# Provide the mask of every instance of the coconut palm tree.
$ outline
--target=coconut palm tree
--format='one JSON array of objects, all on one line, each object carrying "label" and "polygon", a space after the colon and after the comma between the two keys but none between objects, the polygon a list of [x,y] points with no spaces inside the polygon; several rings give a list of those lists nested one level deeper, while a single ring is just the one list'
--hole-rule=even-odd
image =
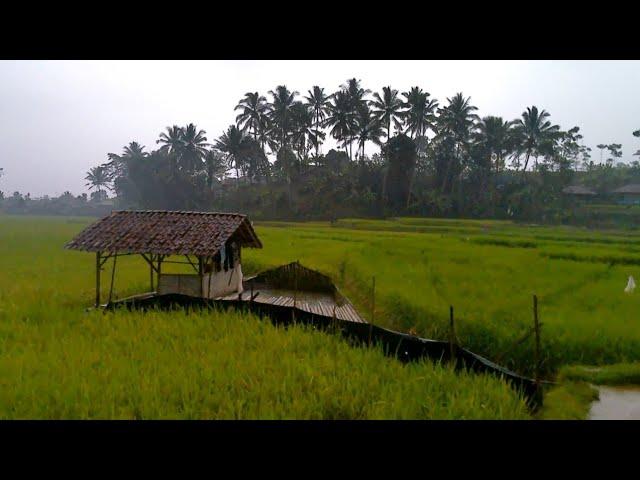
[{"label": "coconut palm tree", "polygon": [[180,154],[184,145],[183,140],[183,129],[175,125],[172,127],[166,127],[166,132],[160,133],[159,138],[155,143],[163,145],[158,149],[164,153]]},{"label": "coconut palm tree", "polygon": [[166,132],[160,132],[159,139],[155,141],[157,144],[161,144],[159,151],[168,155],[170,161],[172,173],[175,175],[178,169],[178,165],[181,156],[184,150],[184,129],[175,125],[171,127],[166,127]]},{"label": "coconut palm tree", "polygon": [[387,143],[391,135],[391,123],[393,122],[397,130],[402,130],[402,125],[403,111],[404,105],[402,101],[398,96],[398,90],[393,89],[389,86],[383,88],[382,96],[377,92],[373,94],[374,100],[369,103],[374,108],[373,113],[382,125],[385,125],[387,129]]},{"label": "coconut palm tree", "polygon": [[240,128],[244,131],[250,130],[254,139],[258,140],[258,132],[263,122],[263,117],[266,113],[267,109],[267,101],[264,96],[260,96],[258,92],[248,92],[235,108],[235,110],[242,110],[236,117],[236,122]]},{"label": "coconut palm tree", "polygon": [[312,111],[316,135],[315,147],[316,155],[318,158],[320,141],[320,133],[324,139],[324,133],[321,132],[320,127],[323,121],[325,120],[331,96],[324,93],[324,89],[318,86],[314,86],[313,89],[308,91],[308,95],[305,99],[307,104]]},{"label": "coconut palm tree", "polygon": [[462,93],[458,93],[451,98],[447,98],[448,104],[444,107],[439,109],[439,115],[436,127],[436,133],[442,139],[447,139],[451,141],[453,145],[453,158],[450,158],[446,165],[445,174],[443,178],[442,191],[446,190],[448,180],[452,165],[452,161],[456,162],[459,166],[463,164],[461,157],[463,153],[468,153],[468,148],[475,124],[478,119],[478,115],[474,113],[478,108],[470,104],[470,97],[465,98]]},{"label": "coconut palm tree", "polygon": [[516,134],[520,136],[521,142],[518,154],[525,154],[525,160],[522,172],[526,171],[530,157],[534,155],[536,168],[538,157],[548,152],[551,144],[555,139],[560,130],[558,125],[552,125],[547,118],[551,115],[544,110],[539,111],[536,105],[528,108],[522,115],[521,119],[516,120],[515,125]]},{"label": "coconut palm tree", "polygon": [[213,189],[214,181],[218,180],[219,182],[225,176],[228,170],[229,166],[221,152],[211,149],[205,154],[204,161],[206,166],[207,180],[207,184],[210,190]]},{"label": "coconut palm tree", "polygon": [[[347,82],[340,87],[346,93],[349,100],[350,110],[351,115],[355,118],[358,114],[358,112],[362,105],[367,103],[365,96],[371,93],[371,91],[361,87],[361,81],[355,78],[347,79]],[[351,153],[352,151],[352,144],[356,139],[355,122],[352,126],[349,137],[349,147]]]},{"label": "coconut palm tree", "polygon": [[438,103],[435,99],[429,100],[430,94],[417,87],[412,87],[410,91],[401,93],[406,99],[403,105],[405,109],[405,125],[406,129],[410,134],[411,138],[414,139],[419,136],[425,136],[426,132],[433,127],[435,117],[435,113]]},{"label": "coconut palm tree", "polygon": [[295,98],[299,93],[295,91],[289,91],[286,86],[282,85],[276,87],[275,91],[268,91],[272,97],[272,101],[269,105],[269,109],[267,114],[271,122],[271,128],[272,136],[277,141],[278,149],[288,144],[289,137],[293,129],[294,123],[292,108],[295,102]]},{"label": "coconut palm tree", "polygon": [[236,172],[236,178],[240,178],[240,170],[244,170],[244,160],[243,156],[246,146],[246,135],[235,125],[231,125],[220,137],[215,144],[215,148],[225,154],[225,159],[230,168],[232,165]]},{"label": "coconut palm tree", "polygon": [[180,156],[180,162],[185,171],[191,173],[199,171],[203,168],[203,159],[207,152],[208,142],[207,144],[206,132],[203,130],[198,130],[196,126],[191,123],[184,128],[182,137],[183,143],[183,150]]},{"label": "coconut palm tree", "polygon": [[364,157],[366,142],[371,142],[379,146],[382,144],[381,139],[385,134],[384,130],[376,117],[372,115],[370,108],[367,103],[362,103],[357,110],[354,125],[355,137],[358,143],[358,147],[360,154],[360,158]]},{"label": "coconut palm tree", "polygon": [[299,160],[308,160],[308,154],[311,148],[315,147],[317,152],[318,146],[325,137],[325,134],[319,129],[314,128],[314,112],[308,104],[304,104],[300,102],[296,102],[292,109],[294,114],[295,124],[292,140],[298,155]]},{"label": "coconut palm tree", "polygon": [[107,187],[110,181],[108,173],[107,168],[103,166],[97,166],[91,168],[87,173],[85,180],[89,181],[86,185],[91,190],[95,189],[97,192],[102,193],[103,187]]},{"label": "coconut palm tree", "polygon": [[347,146],[351,137],[354,126],[354,116],[351,107],[350,97],[345,90],[340,90],[333,95],[331,101],[328,106],[328,114],[323,126],[330,127],[330,133],[345,149],[345,153],[349,154]]},{"label": "coconut palm tree", "polygon": [[477,130],[473,136],[476,143],[486,155],[485,159],[488,163],[490,167],[492,162],[497,173],[504,167],[504,161],[513,148],[513,143],[512,130],[513,122],[504,120],[500,117],[492,116],[486,116],[476,124]]}]

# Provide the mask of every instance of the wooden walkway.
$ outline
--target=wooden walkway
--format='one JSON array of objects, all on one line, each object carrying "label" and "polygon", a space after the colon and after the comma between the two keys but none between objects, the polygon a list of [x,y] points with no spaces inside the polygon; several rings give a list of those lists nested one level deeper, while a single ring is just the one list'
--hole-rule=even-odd
[{"label": "wooden walkway", "polygon": [[[253,295],[254,295],[253,302],[295,308],[317,315],[326,317],[333,318],[335,308],[335,315],[337,319],[359,323],[368,323],[359,314],[352,304],[347,299],[341,306],[336,303],[331,295],[322,293],[301,291],[296,292],[292,290],[278,289],[269,288],[264,285],[255,285]],[[221,297],[216,298],[216,300],[230,301],[240,301],[251,302],[251,296],[250,286],[245,284],[245,290],[240,296],[236,293]]]}]

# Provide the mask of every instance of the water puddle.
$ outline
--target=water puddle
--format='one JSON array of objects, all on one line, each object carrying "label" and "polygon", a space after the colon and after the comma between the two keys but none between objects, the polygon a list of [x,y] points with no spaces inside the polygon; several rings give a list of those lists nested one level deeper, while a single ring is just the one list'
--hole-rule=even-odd
[{"label": "water puddle", "polygon": [[590,420],[640,420],[640,386],[597,386],[600,399],[592,403],[589,417]]}]

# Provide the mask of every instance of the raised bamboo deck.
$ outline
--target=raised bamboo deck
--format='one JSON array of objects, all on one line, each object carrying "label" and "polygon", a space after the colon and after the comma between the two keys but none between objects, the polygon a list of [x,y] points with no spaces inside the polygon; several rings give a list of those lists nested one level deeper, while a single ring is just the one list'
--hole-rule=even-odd
[{"label": "raised bamboo deck", "polygon": [[[335,308],[335,316],[337,319],[359,323],[368,323],[359,314],[352,304],[347,300],[341,305],[336,304],[332,296],[324,293],[300,291],[296,292],[292,290],[270,288],[264,285],[255,285],[253,293],[253,302],[293,308],[294,307],[301,310],[315,315],[333,318]],[[245,282],[245,291],[240,295],[236,293],[221,297],[216,298],[216,300],[229,301],[236,301],[251,302],[251,293],[250,286]]]}]

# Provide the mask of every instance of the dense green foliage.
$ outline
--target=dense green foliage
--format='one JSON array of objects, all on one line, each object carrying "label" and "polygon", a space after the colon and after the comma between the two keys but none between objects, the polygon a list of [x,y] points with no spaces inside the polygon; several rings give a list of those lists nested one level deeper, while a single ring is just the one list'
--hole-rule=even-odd
[{"label": "dense green foliage", "polygon": [[[529,419],[524,402],[509,385],[491,376],[453,373],[449,368],[428,362],[403,365],[374,349],[353,348],[340,338],[301,327],[279,328],[253,317],[229,312],[126,312],[105,313],[85,308],[93,302],[93,256],[62,249],[63,244],[88,223],[88,219],[4,217],[0,217],[0,358],[0,418],[76,419],[92,418],[145,419],[151,418],[334,419],[395,418],[424,419]],[[149,273],[143,260],[125,256],[119,259],[115,293],[120,296],[145,290]],[[265,252],[279,248],[272,243]]]}]

